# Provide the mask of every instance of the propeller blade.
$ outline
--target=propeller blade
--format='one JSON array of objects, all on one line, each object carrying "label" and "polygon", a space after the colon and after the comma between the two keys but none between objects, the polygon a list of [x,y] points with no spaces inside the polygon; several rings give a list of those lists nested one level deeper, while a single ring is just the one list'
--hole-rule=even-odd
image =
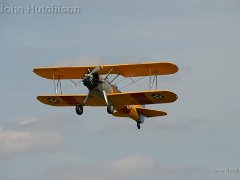
[{"label": "propeller blade", "polygon": [[89,73],[91,74],[95,73],[101,70],[102,68],[102,66],[100,65],[98,66],[97,66]]}]

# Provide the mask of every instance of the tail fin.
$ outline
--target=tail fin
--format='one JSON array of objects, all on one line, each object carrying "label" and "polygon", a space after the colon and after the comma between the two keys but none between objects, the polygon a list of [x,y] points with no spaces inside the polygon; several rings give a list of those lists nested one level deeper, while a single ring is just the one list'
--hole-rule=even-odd
[{"label": "tail fin", "polygon": [[167,115],[167,113],[163,111],[156,110],[143,108],[136,108],[138,113],[139,113],[141,122],[142,122],[141,118],[142,116],[149,117],[163,116]]}]

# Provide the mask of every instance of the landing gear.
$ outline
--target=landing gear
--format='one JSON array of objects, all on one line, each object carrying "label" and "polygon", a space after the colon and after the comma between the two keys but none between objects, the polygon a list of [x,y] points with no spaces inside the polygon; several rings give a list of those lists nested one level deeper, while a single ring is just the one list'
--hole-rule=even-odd
[{"label": "landing gear", "polygon": [[75,109],[77,114],[80,115],[84,114],[83,113],[83,106],[81,105],[76,105]]},{"label": "landing gear", "polygon": [[114,108],[112,104],[108,102],[107,95],[105,91],[103,89],[103,94],[105,102],[107,106],[107,111],[110,115],[111,114],[114,112]]},{"label": "landing gear", "polygon": [[110,115],[111,114],[114,112],[114,108],[112,104],[109,103],[107,106],[107,111]]},{"label": "landing gear", "polygon": [[140,123],[137,123],[137,128],[140,129],[141,127]]}]

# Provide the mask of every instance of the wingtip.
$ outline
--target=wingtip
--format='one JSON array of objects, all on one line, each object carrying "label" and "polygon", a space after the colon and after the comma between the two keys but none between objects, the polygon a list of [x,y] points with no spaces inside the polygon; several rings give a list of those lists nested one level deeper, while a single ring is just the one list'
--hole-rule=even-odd
[{"label": "wingtip", "polygon": [[174,68],[174,73],[173,74],[178,72],[179,70],[179,66],[178,68],[177,64],[172,63],[172,64]]},{"label": "wingtip", "polygon": [[40,76],[38,72],[38,70],[39,69],[35,68],[31,71],[34,73],[38,76]]}]

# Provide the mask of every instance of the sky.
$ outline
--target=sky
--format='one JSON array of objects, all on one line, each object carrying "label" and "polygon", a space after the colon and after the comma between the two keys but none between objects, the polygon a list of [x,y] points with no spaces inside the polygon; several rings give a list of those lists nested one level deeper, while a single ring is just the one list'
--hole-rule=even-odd
[{"label": "sky", "polygon": [[[155,0],[89,1],[85,0],[75,1],[20,1],[12,0],[8,1],[0,0],[0,7],[21,7],[25,9],[25,13],[19,14],[0,12],[0,73],[1,83],[0,90],[1,96],[0,115],[0,180],[24,180],[81,179],[86,180],[131,179],[165,179],[169,180],[182,179],[237,180],[240,176],[240,143],[239,138],[240,118],[240,83],[239,78],[240,63],[239,59],[240,41],[240,3],[236,0],[187,0],[179,1]],[[76,115],[74,107],[68,107],[64,108],[47,106],[37,101],[36,96],[47,93],[54,93],[53,82],[37,76],[32,72],[33,68],[45,66],[65,66],[155,62],[168,61],[178,64],[179,72],[173,75],[158,77],[158,87],[163,90],[169,90],[175,92],[178,96],[178,100],[170,104],[146,105],[150,108],[166,111],[168,116],[146,119],[140,131],[136,127],[136,123],[126,118],[119,118],[109,115],[104,107],[86,107],[82,116]],[[80,14],[28,14],[27,9],[29,5],[52,7],[52,5],[66,7],[77,7],[81,9]],[[86,88],[77,80],[78,85],[74,89],[69,82],[64,82],[63,93],[87,93]],[[139,91],[148,89],[148,77],[133,85],[123,89],[123,91]],[[117,84],[120,88],[132,81],[124,80]]]}]

